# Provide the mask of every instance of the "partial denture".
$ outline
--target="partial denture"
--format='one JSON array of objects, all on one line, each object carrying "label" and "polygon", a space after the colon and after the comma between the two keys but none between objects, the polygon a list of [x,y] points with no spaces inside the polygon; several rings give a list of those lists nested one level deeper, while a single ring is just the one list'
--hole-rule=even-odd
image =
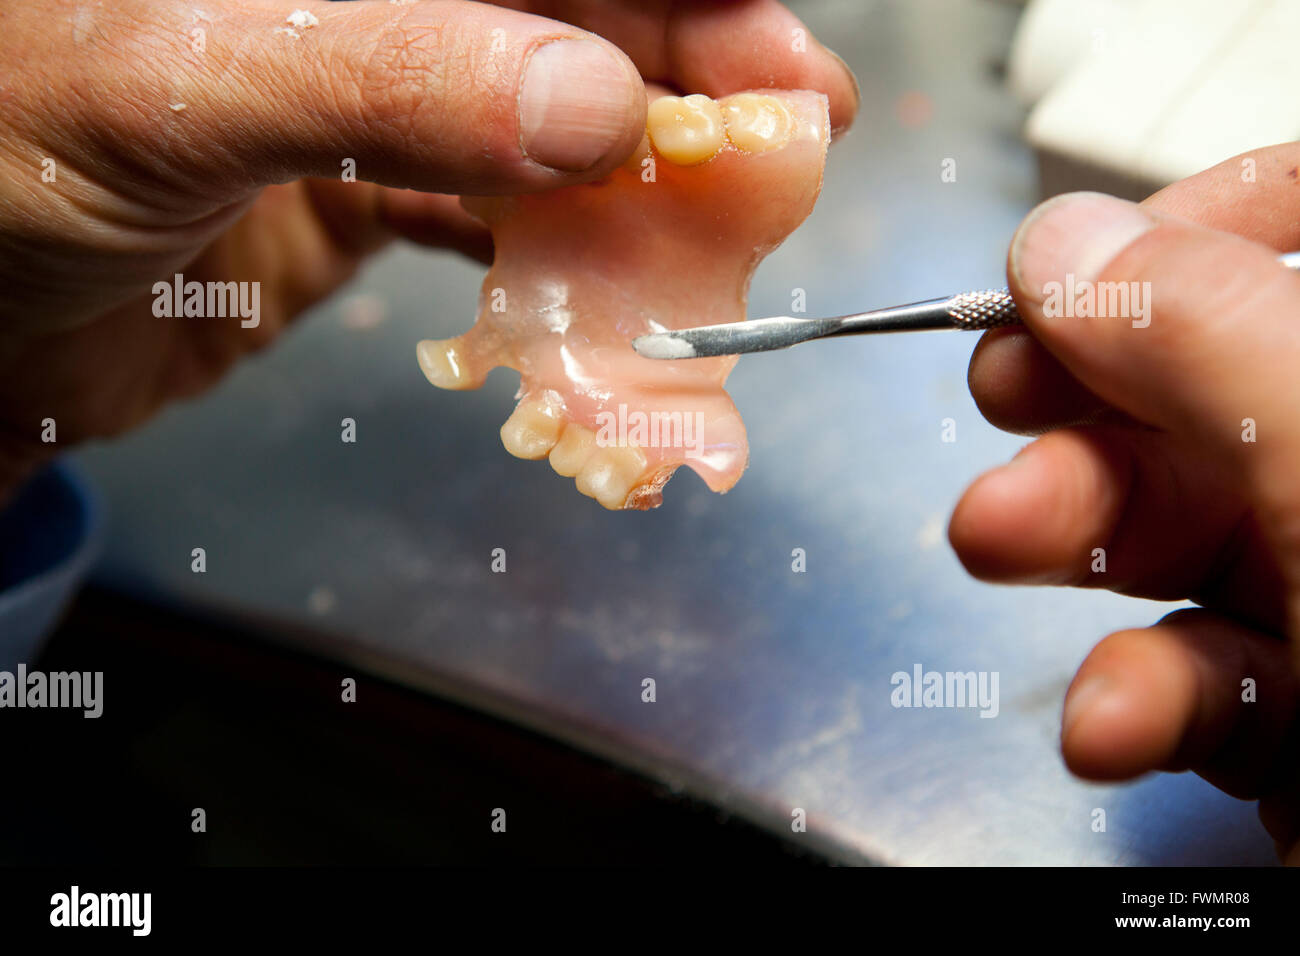
[{"label": "partial denture", "polygon": [[463,205],[492,229],[497,257],[482,286],[478,319],[470,332],[451,340],[419,342],[418,361],[432,384],[449,389],[477,389],[492,368],[502,364],[520,372],[519,404],[500,431],[507,452],[534,461],[546,457],[559,475],[574,478],[579,491],[611,509],[656,507],[665,483],[682,463],[694,469],[714,491],[727,491],[739,479],[748,458],[745,428],[723,385],[735,357],[669,362],[646,360],[631,350],[630,339],[647,332],[743,319],[750,276],[759,261],[809,214],[819,192],[829,134],[826,99],[809,92],[763,91],[736,94],[716,101],[701,95],[660,97],[648,106],[647,137],[623,166],[598,183],[515,197],[465,197]]}]

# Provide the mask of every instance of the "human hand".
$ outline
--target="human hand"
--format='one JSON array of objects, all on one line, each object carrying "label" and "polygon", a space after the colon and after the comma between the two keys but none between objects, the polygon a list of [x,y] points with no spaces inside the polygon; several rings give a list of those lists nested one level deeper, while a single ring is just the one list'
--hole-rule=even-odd
[{"label": "human hand", "polygon": [[[194,5],[131,0],[108,5],[42,0],[0,9],[0,254],[0,502],[33,467],[68,443],[116,433],[146,418],[163,403],[207,388],[237,359],[271,341],[296,314],[346,281],[363,257],[397,235],[490,258],[490,239],[449,194],[525,192],[598,179],[627,158],[644,135],[645,79],[715,96],[762,85],[820,89],[830,95],[833,124],[847,127],[858,104],[851,74],[775,0],[710,3],[556,0],[489,5],[451,0],[409,3],[243,0]],[[259,293],[256,318],[163,318],[154,313],[154,286],[178,273],[190,283],[246,282]],[[45,418],[56,420],[57,446],[40,440]]]},{"label": "human hand", "polygon": [[[984,580],[1100,587],[1145,598],[1194,600],[1204,608],[1178,611],[1150,629],[1120,631],[1101,642],[1085,660],[1069,690],[1062,722],[1062,751],[1073,772],[1095,780],[1127,779],[1151,770],[1193,770],[1231,795],[1259,799],[1261,817],[1286,862],[1300,864],[1300,683],[1295,675],[1300,626],[1300,277],[1274,261],[1278,252],[1300,249],[1300,143],[1251,153],[1168,188],[1139,206],[1089,195],[1056,199],[1029,216],[1014,240],[1007,273],[1029,332],[988,333],[972,357],[969,382],[981,411],[998,426],[1027,434],[1047,432],[1007,465],[981,476],[960,499],[950,524],[950,540],[967,569]],[[1045,315],[1049,282],[1067,287],[1067,273],[1084,283],[1150,283],[1147,316],[1094,318]]]}]

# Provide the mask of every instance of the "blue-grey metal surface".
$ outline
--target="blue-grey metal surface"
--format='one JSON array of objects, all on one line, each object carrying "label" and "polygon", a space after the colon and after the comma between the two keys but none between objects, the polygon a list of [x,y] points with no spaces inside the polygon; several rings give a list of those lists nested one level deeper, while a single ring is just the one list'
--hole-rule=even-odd
[{"label": "blue-grey metal surface", "polygon": [[[511,407],[514,376],[498,369],[480,393],[444,393],[427,386],[413,356],[417,339],[458,334],[471,324],[481,269],[447,257],[402,249],[378,261],[351,290],[199,402],[170,410],[145,430],[81,456],[110,499],[114,523],[105,579],[159,597],[291,625],[277,632],[371,671],[472,702],[631,765],[842,858],[907,864],[1266,863],[1274,856],[1251,805],[1227,798],[1192,776],[1158,776],[1127,787],[1091,787],[1068,776],[1056,750],[1060,701],[1075,664],[1109,629],[1152,621],[1168,608],[1103,594],[986,587],[967,578],[945,542],[946,517],[966,482],[1022,444],[981,421],[963,385],[973,336],[945,333],[848,339],[742,360],[730,388],[751,429],[751,467],[733,493],[716,497],[684,469],[668,486],[657,512],[608,514],[543,464],[509,459],[496,434]],[[832,315],[1000,283],[1006,242],[1035,197],[1033,159],[1017,136],[1022,118],[990,71],[1008,43],[1015,11],[978,0],[797,3],[812,27],[836,46],[863,79],[863,113],[856,132],[833,148],[824,196],[810,221],[759,270],[750,314],[787,313],[794,288],[806,290],[809,314]],[[890,676],[918,664],[937,671],[998,671],[1001,712],[990,720],[969,709],[894,709]],[[341,316],[358,312],[357,291],[382,298],[389,318],[371,329],[350,328]],[[902,122],[897,103],[909,91],[930,98],[934,116],[919,126]],[[808,811],[809,833],[790,833],[794,807]],[[358,443],[340,442],[342,418],[357,419]],[[207,573],[190,572],[193,547],[207,549]],[[489,570],[494,548],[506,549],[507,573]],[[925,99],[909,97],[908,122],[924,116]],[[806,549],[807,573],[792,572],[794,548]],[[641,701],[645,677],[657,681],[657,702]],[[941,182],[943,160],[956,160],[956,183]],[[1106,832],[1093,832],[1094,808],[1106,810]],[[943,442],[943,420],[955,421],[956,442]]]}]

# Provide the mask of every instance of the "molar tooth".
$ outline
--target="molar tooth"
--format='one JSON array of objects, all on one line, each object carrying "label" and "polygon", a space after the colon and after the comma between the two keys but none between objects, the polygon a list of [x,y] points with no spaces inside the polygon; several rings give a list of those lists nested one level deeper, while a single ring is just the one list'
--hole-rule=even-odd
[{"label": "molar tooth", "polygon": [[723,117],[717,103],[703,94],[694,94],[686,97],[664,96],[650,103],[647,112],[647,127],[649,136],[656,150],[668,161],[678,165],[696,165],[712,158],[723,146],[726,138]]},{"label": "molar tooth", "polygon": [[534,460],[545,457],[556,444],[566,424],[561,416],[563,407],[557,396],[549,392],[540,399],[532,399],[521,401],[500,430],[503,445],[510,454],[523,459]]},{"label": "molar tooth", "polygon": [[750,153],[762,152],[781,147],[789,141],[794,130],[794,120],[785,104],[775,97],[754,93],[743,93],[731,96],[721,102],[721,111],[724,118],[728,138],[737,148]]},{"label": "molar tooth", "polygon": [[596,448],[595,435],[593,431],[575,423],[570,423],[565,427],[559,440],[551,450],[549,458],[550,463],[557,474],[566,477],[576,477]]},{"label": "molar tooth", "polygon": [[482,384],[482,380],[474,378],[470,373],[464,356],[460,348],[458,338],[445,340],[421,340],[417,346],[417,357],[419,364],[427,379],[436,387],[452,390],[463,390],[477,388]]},{"label": "molar tooth", "polygon": [[576,476],[576,485],[580,493],[596,499],[601,505],[610,510],[622,510],[631,490],[638,486],[640,478],[646,468],[646,458],[639,448],[629,446],[601,448],[592,455]]}]

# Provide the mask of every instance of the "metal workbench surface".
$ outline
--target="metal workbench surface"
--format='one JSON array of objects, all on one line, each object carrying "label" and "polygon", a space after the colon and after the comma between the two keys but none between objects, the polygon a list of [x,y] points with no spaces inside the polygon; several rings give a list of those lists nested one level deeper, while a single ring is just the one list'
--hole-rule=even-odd
[{"label": "metal workbench surface", "polygon": [[[1008,459],[1023,442],[983,423],[964,386],[973,337],[950,332],[841,340],[743,359],[729,382],[753,445],[749,469],[733,492],[717,497],[683,468],[654,513],[607,513],[542,464],[508,458],[496,431],[511,409],[516,376],[498,369],[481,392],[445,393],[428,386],[414,360],[417,339],[455,335],[471,325],[482,269],[447,255],[402,249],[383,256],[348,290],[201,400],[171,409],[142,431],[79,456],[107,496],[114,525],[100,579],[159,598],[259,619],[283,639],[504,715],[644,771],[842,859],[908,864],[1269,863],[1274,853],[1251,804],[1229,799],[1192,775],[1151,777],[1133,786],[1087,786],[1066,773],[1057,750],[1060,699],[1088,647],[1113,628],[1150,623],[1170,608],[1106,594],[988,587],[967,578],[945,541],[946,518],[962,489],[980,470]],[[836,314],[1001,283],[1007,240],[1037,196],[1033,158],[1018,136],[1023,117],[995,75],[1015,22],[1015,8],[977,0],[796,2],[793,6],[854,68],[863,83],[863,110],[855,131],[832,149],[824,193],[810,221],[759,269],[750,314],[787,313],[794,288],[806,290],[809,314]],[[971,709],[892,707],[892,673],[925,670],[998,672],[1001,708],[992,720]],[[356,419],[358,442],[340,442],[340,420]],[[791,833],[793,808],[807,811],[808,834]],[[207,573],[190,571],[194,547],[207,550]],[[956,159],[957,182],[940,181],[943,160]],[[495,548],[506,549],[506,573],[489,568]],[[642,702],[642,679],[656,680],[656,702]],[[806,573],[792,571],[793,549],[805,549]],[[1106,831],[1094,832],[1094,808],[1106,810]],[[944,419],[955,422],[956,441],[944,441]]]}]

